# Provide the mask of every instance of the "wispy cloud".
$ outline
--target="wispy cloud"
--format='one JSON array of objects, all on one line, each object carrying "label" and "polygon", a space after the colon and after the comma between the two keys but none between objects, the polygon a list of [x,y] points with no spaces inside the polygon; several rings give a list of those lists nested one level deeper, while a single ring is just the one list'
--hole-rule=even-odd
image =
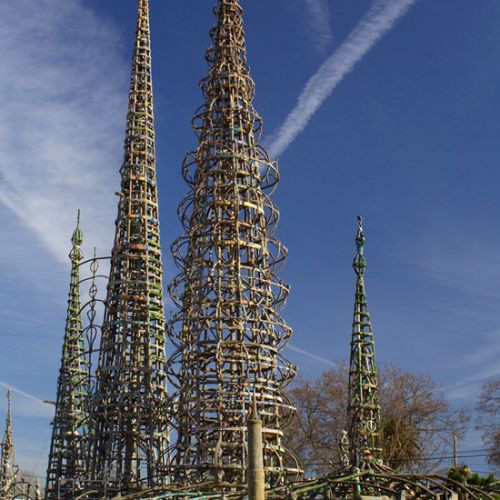
[{"label": "wispy cloud", "polygon": [[[14,442],[16,446],[18,462],[22,470],[36,471],[37,474],[43,475],[46,467],[47,452],[47,448],[51,432],[49,422],[53,418],[54,412],[54,408],[52,405],[45,403],[39,398],[4,381],[0,381],[0,387],[7,389],[11,389],[14,394],[12,405],[14,436]],[[7,399],[2,394],[0,397],[0,409],[3,415],[7,409]],[[26,427],[26,422],[30,423]]]},{"label": "wispy cloud", "polygon": [[83,219],[87,240],[108,248],[111,243],[106,235],[111,234],[114,209],[112,194],[116,185],[121,152],[120,138],[125,116],[127,67],[118,52],[118,38],[114,28],[95,16],[80,0],[18,0],[0,3],[0,41],[2,48],[2,63],[0,71],[0,91],[2,98],[0,119],[0,200],[25,226],[35,233],[46,249],[59,260],[67,261],[68,242],[75,220],[76,208],[84,208]]},{"label": "wispy cloud", "polygon": [[[426,328],[442,333],[441,340],[448,339],[446,348],[448,355],[443,363],[454,375],[454,380],[446,385],[446,395],[450,400],[474,406],[480,393],[481,387],[488,379],[500,376],[500,367],[498,360],[500,353],[500,335],[495,305],[500,298],[497,283],[500,278],[500,257],[484,249],[498,247],[497,235],[490,228],[454,215],[453,213],[433,214],[433,219],[413,235],[413,241],[405,247],[412,250],[408,252],[397,252],[397,258],[406,266],[413,268],[415,274],[429,293],[422,297],[420,311],[426,318]],[[442,349],[442,342],[437,342]]]},{"label": "wispy cloud", "polygon": [[296,106],[278,129],[270,138],[268,142],[268,147],[271,157],[276,157],[283,153],[293,141],[305,128],[314,114],[347,74],[351,72],[356,64],[377,42],[410,8],[418,0],[375,0],[365,16],[359,22],[341,45],[323,64],[316,73],[312,76],[299,96]]},{"label": "wispy cloud", "polygon": [[[15,394],[16,394],[22,397],[20,398],[13,399],[13,414],[21,416],[35,418],[49,418],[53,416],[54,409],[52,405],[46,403],[41,399],[6,382],[0,380],[0,387],[11,390]],[[0,408],[5,409],[7,406],[7,399],[3,397],[0,397]]]},{"label": "wispy cloud", "polygon": [[500,359],[500,330],[496,330],[484,336],[481,340],[481,344],[474,350],[465,356],[465,361],[472,365],[483,365],[486,363],[491,363],[498,364],[498,359]]},{"label": "wispy cloud", "polygon": [[479,397],[483,384],[489,380],[500,377],[500,365],[498,361],[500,353],[500,339],[498,329],[488,333],[477,336],[478,342],[476,348],[471,349],[470,353],[464,356],[465,363],[473,367],[473,371],[469,370],[466,371],[467,375],[461,377],[447,388],[447,395],[450,400],[465,400],[475,403]]},{"label": "wispy cloud", "polygon": [[500,377],[500,367],[497,361],[493,363],[487,364],[473,374],[462,378],[455,383],[446,388],[446,393],[449,400],[453,401],[458,400],[477,401],[481,391],[481,386],[487,381],[491,379]]},{"label": "wispy cloud", "polygon": [[332,42],[331,15],[327,0],[305,0],[305,6],[308,11],[310,20],[309,29],[313,43],[319,52],[324,52]]},{"label": "wispy cloud", "polygon": [[[421,254],[412,260],[412,264],[418,266],[426,275],[442,285],[469,295],[475,295],[485,303],[485,299],[496,301],[500,298],[500,292],[497,285],[500,275],[500,255],[489,255],[487,260],[478,257],[484,253],[483,236],[478,236],[472,231],[468,231],[466,238],[462,237],[463,232],[456,236],[451,236],[445,240],[446,248],[442,248],[442,242],[434,243],[431,247],[433,252],[426,255]],[[450,247],[455,249],[453,253],[449,251]],[[479,310],[471,312],[477,314]]]},{"label": "wispy cloud", "polygon": [[26,392],[11,385],[6,382],[2,381],[0,381],[0,387],[3,387],[12,391],[24,397],[41,404],[45,404],[42,399],[39,398]]},{"label": "wispy cloud", "polygon": [[315,354],[291,344],[287,344],[287,349],[312,359],[333,367],[337,367],[339,363],[336,363],[333,361],[319,356]]}]

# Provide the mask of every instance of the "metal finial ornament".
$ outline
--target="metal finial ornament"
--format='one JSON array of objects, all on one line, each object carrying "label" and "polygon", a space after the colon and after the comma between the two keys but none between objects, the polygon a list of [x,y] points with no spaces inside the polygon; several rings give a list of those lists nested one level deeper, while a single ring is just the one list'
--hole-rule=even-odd
[{"label": "metal finial ornament", "polygon": [[339,441],[340,464],[343,469],[348,468],[351,463],[350,450],[350,446],[349,437],[347,431],[343,430],[342,429]]},{"label": "metal finial ornament", "polygon": [[198,150],[187,155],[182,170],[190,191],[177,210],[186,233],[172,245],[174,258],[181,271],[170,286],[172,298],[180,310],[171,321],[170,335],[178,350],[171,356],[169,371],[173,385],[176,389],[173,422],[178,438],[173,450],[171,468],[174,479],[181,484],[215,481],[245,485],[247,465],[247,415],[255,392],[264,429],[264,461],[267,483],[278,484],[299,471],[296,461],[282,446],[283,430],[293,410],[282,390],[292,379],[295,369],[281,354],[291,334],[291,330],[279,315],[289,290],[276,274],[285,261],[286,249],[273,235],[279,214],[269,195],[278,181],[277,166],[259,144],[262,123],[252,104],[255,86],[249,72],[243,27],[243,10],[237,0],[219,0],[215,9],[217,20],[211,31],[212,44],[206,55],[210,71],[200,84],[206,101],[194,117],[193,126],[199,138]]},{"label": "metal finial ornament", "polygon": [[10,432],[7,433],[11,434],[12,428],[12,390],[8,388],[7,394],[7,398],[8,404],[6,420],[6,430]]},{"label": "metal finial ornament", "polygon": [[91,455],[90,460],[92,487],[98,490],[97,498],[118,493],[127,494],[146,488],[161,487],[166,481],[165,469],[168,446],[168,426],[165,408],[167,399],[162,266],[157,185],[149,8],[148,0],[138,0],[137,25],[133,57],[123,164],[120,170],[121,180],[115,238],[112,254],[105,313],[96,378],[96,389],[93,397]]},{"label": "metal finial ornament", "polygon": [[376,361],[374,339],[367,301],[364,280],[364,272],[367,266],[364,254],[365,237],[363,230],[363,219],[358,216],[358,227],[355,240],[357,249],[353,264],[354,269],[357,276],[351,345],[349,375],[348,431],[351,453],[351,465],[358,467],[362,465],[367,466],[374,462],[379,463],[382,459],[382,452],[380,438],[380,413],[377,366]]},{"label": "metal finial ornament", "polygon": [[358,216],[358,227],[356,236],[355,240],[357,251],[355,258],[353,262],[353,267],[355,271],[358,276],[362,276],[367,266],[367,264],[364,255],[365,238],[363,228],[363,224],[364,220],[362,216]]},{"label": "metal finial ornament", "polygon": [[86,353],[86,347],[82,330],[80,282],[80,267],[84,257],[81,248],[83,241],[83,234],[80,228],[80,211],[78,211],[77,224],[72,236],[72,248],[69,255],[71,262],[71,274],[65,330],[58,381],[50,448],[45,493],[47,500],[65,499],[74,498],[87,479],[88,437],[88,422],[86,406],[90,391]]}]

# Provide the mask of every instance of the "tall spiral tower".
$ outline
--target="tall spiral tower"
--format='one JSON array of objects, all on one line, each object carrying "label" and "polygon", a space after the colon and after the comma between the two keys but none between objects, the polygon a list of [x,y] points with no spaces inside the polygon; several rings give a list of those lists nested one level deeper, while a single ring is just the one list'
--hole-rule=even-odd
[{"label": "tall spiral tower", "polygon": [[351,344],[349,376],[348,427],[349,442],[351,457],[351,465],[358,467],[362,465],[367,467],[372,463],[380,463],[382,459],[382,451],[380,439],[380,426],[381,410],[379,402],[378,376],[375,352],[374,338],[368,306],[364,280],[364,275],[367,265],[364,255],[365,240],[362,217],[358,217],[358,227],[355,240],[357,252],[353,262],[353,267],[357,277],[356,282],[355,300]]},{"label": "tall spiral tower", "polygon": [[119,491],[123,493],[132,492],[144,487],[154,487],[163,485],[168,444],[168,429],[166,411],[166,365],[161,253],[156,168],[149,10],[148,0],[138,0],[137,25],[133,57],[125,142],[125,158],[120,170],[121,178],[115,239],[112,254],[105,313],[96,378],[96,391],[94,396],[92,418],[91,467],[93,488],[105,496]]},{"label": "tall spiral tower", "polygon": [[47,478],[45,495],[47,500],[58,499],[72,499],[83,486],[87,478],[88,431],[87,404],[90,392],[89,375],[86,357],[86,348],[82,328],[80,289],[80,268],[83,258],[82,250],[83,236],[80,226],[80,214],[79,211],[77,225],[72,237],[72,248],[69,255],[71,262],[71,274],[67,314],[60,369],[57,386],[57,392],[47,473]]},{"label": "tall spiral tower", "polygon": [[248,460],[246,445],[246,421],[254,393],[263,425],[265,471],[268,483],[276,484],[299,471],[295,460],[282,446],[282,430],[294,410],[281,391],[293,377],[295,369],[281,354],[292,333],[279,314],[289,290],[276,273],[285,262],[286,248],[273,236],[279,215],[270,197],[278,181],[277,166],[258,143],[262,126],[261,119],[253,108],[254,86],[248,68],[243,25],[243,12],[238,0],[219,0],[214,11],[217,21],[211,31],[212,45],[205,56],[210,70],[200,85],[206,102],[195,114],[192,125],[199,139],[198,149],[186,156],[182,171],[190,190],[177,211],[185,233],[172,244],[173,255],[181,273],[171,282],[170,293],[180,311],[171,320],[170,336],[177,349],[170,358],[169,373],[175,390],[172,417],[177,436],[171,459],[171,468],[174,479],[179,482],[196,483],[213,480],[235,484],[244,482]]}]

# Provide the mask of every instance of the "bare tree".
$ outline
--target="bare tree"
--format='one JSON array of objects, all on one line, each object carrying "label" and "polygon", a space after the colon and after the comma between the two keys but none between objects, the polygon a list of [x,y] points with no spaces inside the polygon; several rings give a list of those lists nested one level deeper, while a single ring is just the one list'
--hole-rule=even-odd
[{"label": "bare tree", "polygon": [[293,423],[285,433],[286,447],[295,452],[308,474],[321,474],[339,465],[339,443],[340,433],[345,425],[347,398],[347,386],[348,374],[346,366],[342,364],[336,369],[326,371],[317,380],[306,380],[299,377],[288,393],[297,409],[297,414]]},{"label": "bare tree", "polygon": [[491,464],[500,466],[500,378],[498,378],[487,382],[483,385],[477,408],[479,415],[476,424],[476,429],[482,431],[482,440],[489,452],[487,461]]},{"label": "bare tree", "polygon": [[380,375],[382,416],[382,442],[384,450],[384,462],[396,469],[424,472],[434,470],[440,466],[444,456],[449,456],[454,436],[463,437],[469,417],[464,412],[452,411],[438,384],[428,374],[412,373],[390,365],[384,367]]},{"label": "bare tree", "polygon": [[[449,456],[453,434],[463,435],[468,417],[462,412],[452,412],[437,383],[428,375],[411,373],[389,365],[383,367],[379,374],[380,400],[382,411],[382,430],[381,434],[384,462],[395,469],[421,472],[435,470],[443,461],[443,456]],[[336,368],[325,372],[316,380],[299,379],[288,393],[298,410],[295,422],[286,434],[287,446],[295,452],[309,475],[324,474],[340,466],[339,443],[341,432],[345,429],[348,380],[348,371],[346,365],[342,363]]]}]

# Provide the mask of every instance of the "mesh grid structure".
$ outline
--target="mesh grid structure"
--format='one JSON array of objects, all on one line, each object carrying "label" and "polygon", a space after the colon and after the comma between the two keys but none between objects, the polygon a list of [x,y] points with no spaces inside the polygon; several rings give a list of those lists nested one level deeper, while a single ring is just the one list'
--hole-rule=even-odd
[{"label": "mesh grid structure", "polygon": [[262,128],[261,120],[253,107],[254,87],[247,64],[242,9],[237,0],[219,0],[214,10],[217,21],[211,32],[212,44],[206,55],[210,72],[200,83],[206,103],[194,114],[193,127],[200,141],[197,150],[186,157],[181,171],[190,190],[179,206],[178,213],[185,233],[172,244],[173,257],[181,273],[171,282],[170,293],[179,310],[170,323],[170,337],[176,348],[169,361],[169,377],[175,391],[171,422],[177,433],[177,443],[172,447],[171,466],[173,480],[177,483],[195,483],[211,481],[236,485],[244,483],[247,463],[246,420],[254,393],[263,423],[266,478],[269,484],[277,484],[300,472],[296,459],[282,447],[282,431],[294,410],[281,391],[293,378],[296,369],[281,354],[292,332],[280,315],[289,290],[277,275],[286,258],[286,249],[273,235],[280,215],[270,197],[278,181],[277,166],[258,143]]},{"label": "mesh grid structure", "polygon": [[382,452],[380,440],[380,427],[381,411],[379,403],[378,377],[373,332],[368,307],[364,279],[364,273],[367,266],[364,254],[365,237],[363,230],[363,219],[358,216],[358,228],[356,238],[357,253],[353,263],[353,267],[357,277],[350,358],[349,378],[348,431],[351,460],[352,465],[358,467],[362,464],[366,466],[373,462],[381,463],[382,458]]},{"label": "mesh grid structure", "polygon": [[115,239],[112,255],[106,306],[96,378],[96,388],[93,400],[90,467],[92,486],[102,497],[119,491],[123,493],[164,484],[168,441],[165,338],[162,278],[162,269],[156,174],[149,8],[148,0],[139,0],[135,44],[133,58],[125,143],[125,159],[120,171],[121,181]]},{"label": "mesh grid structure", "polygon": [[83,236],[80,226],[80,214],[78,214],[78,223],[72,237],[72,248],[69,255],[71,262],[71,273],[66,322],[59,375],[57,385],[57,393],[55,405],[55,414],[52,424],[52,431],[45,493],[47,500],[56,499],[72,499],[87,479],[88,434],[87,403],[90,392],[90,384],[87,357],[87,349],[82,332],[80,285],[80,269],[83,258],[82,250]]}]

